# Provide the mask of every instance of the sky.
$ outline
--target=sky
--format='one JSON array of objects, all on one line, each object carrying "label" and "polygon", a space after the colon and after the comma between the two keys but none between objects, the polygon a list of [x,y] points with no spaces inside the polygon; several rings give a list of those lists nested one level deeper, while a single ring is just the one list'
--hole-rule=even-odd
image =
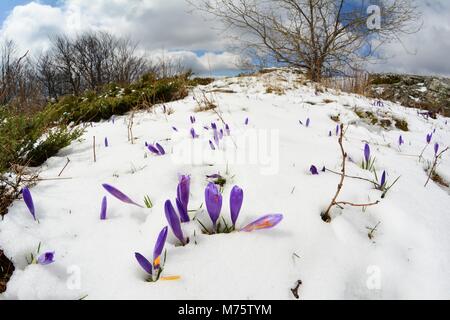
[{"label": "sky", "polygon": [[[175,57],[199,74],[231,74],[239,71],[239,54],[232,51],[228,38],[217,27],[217,22],[206,20],[199,14],[192,13],[185,0],[13,0],[0,0],[0,39],[12,39],[24,50],[29,49],[34,53],[44,51],[49,45],[49,36],[61,33],[75,34],[89,29],[109,31],[118,35],[128,36],[139,42],[140,46],[155,56]],[[446,75],[450,77],[450,65],[448,57],[450,50],[450,0],[420,0],[420,8],[423,13],[423,26],[419,33],[404,38],[402,42],[394,42],[385,46],[382,53],[389,58],[379,64],[368,66],[372,71]]]}]

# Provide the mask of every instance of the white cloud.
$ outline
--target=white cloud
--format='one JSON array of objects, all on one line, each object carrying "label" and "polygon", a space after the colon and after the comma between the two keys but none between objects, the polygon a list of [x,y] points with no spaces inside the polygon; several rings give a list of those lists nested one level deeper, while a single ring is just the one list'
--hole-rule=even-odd
[{"label": "white cloud", "polygon": [[[217,35],[218,31],[205,21],[201,16],[189,13],[188,3],[182,0],[65,0],[58,6],[51,6],[34,1],[22,6],[16,6],[4,22],[0,32],[0,38],[13,39],[22,50],[30,50],[37,53],[49,47],[49,36],[64,33],[73,35],[86,30],[105,30],[117,35],[128,36],[139,43],[142,48],[153,52],[164,51],[167,57],[175,57],[198,73],[205,73],[218,70],[236,70],[238,55],[226,52],[227,42]],[[199,57],[192,51],[208,52]],[[209,52],[223,52],[218,54]]]},{"label": "white cloud", "polygon": [[[15,7],[3,24],[0,30],[0,38],[14,39],[22,48],[37,51],[47,49],[49,41],[47,36],[64,32],[74,34],[87,29],[106,30],[119,35],[129,36],[138,41],[143,48],[150,51],[162,50],[179,57],[197,72],[207,72],[211,69],[218,70],[237,69],[236,65],[237,55],[227,52],[228,44],[225,36],[219,34],[212,21],[206,22],[200,14],[190,14],[186,0],[61,0],[58,6],[51,6],[34,1],[22,6]],[[450,64],[447,57],[450,50],[450,24],[449,20],[450,0],[426,0],[419,2],[424,14],[424,26],[420,32],[404,38],[402,43],[391,43],[385,47],[384,53],[391,58],[385,63],[374,66],[373,70],[382,71],[450,75]],[[200,57],[193,52],[208,52]]]},{"label": "white cloud", "polygon": [[378,64],[372,67],[373,70],[385,72],[394,72],[418,74],[430,75],[431,74],[449,76],[450,72],[449,54],[450,52],[450,1],[446,0],[428,0],[419,2],[420,8],[423,14],[423,27],[419,32],[402,38],[402,42],[394,42],[385,46],[382,53],[389,58],[386,63]]}]

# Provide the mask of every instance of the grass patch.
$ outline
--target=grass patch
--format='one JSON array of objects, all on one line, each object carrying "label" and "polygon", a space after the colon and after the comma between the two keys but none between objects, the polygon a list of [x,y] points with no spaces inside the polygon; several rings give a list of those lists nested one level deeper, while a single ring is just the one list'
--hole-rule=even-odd
[{"label": "grass patch", "polygon": [[274,86],[268,86],[266,89],[266,94],[270,94],[283,95],[285,94],[285,90],[283,88]]}]

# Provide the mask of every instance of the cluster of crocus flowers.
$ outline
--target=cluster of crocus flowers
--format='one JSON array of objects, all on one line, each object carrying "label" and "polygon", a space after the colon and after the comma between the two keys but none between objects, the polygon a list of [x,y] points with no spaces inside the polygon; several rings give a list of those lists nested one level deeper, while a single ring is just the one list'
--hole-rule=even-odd
[{"label": "cluster of crocus flowers", "polygon": [[163,266],[161,262],[161,258],[164,248],[167,237],[168,231],[168,227],[166,226],[160,232],[155,245],[153,253],[153,258],[152,262],[151,262],[141,254],[136,252],[135,257],[137,261],[144,271],[150,276],[147,281],[151,282],[155,282],[159,280],[163,270]]},{"label": "cluster of crocus flowers", "polygon": [[108,184],[104,184],[102,185],[105,190],[113,196],[122,202],[133,205],[143,208],[143,206],[137,203],[130,198],[122,192],[116,188]]},{"label": "cluster of crocus flowers", "polygon": [[26,187],[22,189],[22,195],[25,203],[30,213],[35,221],[37,221],[36,217],[34,204],[30,190]]},{"label": "cluster of crocus flowers", "polygon": [[154,145],[146,143],[147,144],[145,144],[149,151],[153,154],[159,156],[165,155],[166,153],[164,148],[158,143],[157,143]]},{"label": "cluster of crocus flowers", "polygon": [[[228,227],[224,219],[223,220],[225,226],[221,229],[218,223],[222,207],[222,195],[217,187],[214,183],[209,183],[205,190],[205,200],[207,211],[213,225],[213,229],[211,233],[202,225],[204,229],[203,231],[210,234],[213,233],[219,233],[221,232],[226,233],[237,230],[236,225],[243,203],[244,194],[242,189],[238,186],[233,187],[230,194],[230,213],[232,226]],[[256,230],[272,228],[273,227],[280,223],[283,217],[280,213],[273,215],[267,215],[260,218],[244,227],[240,231],[248,232]]]}]

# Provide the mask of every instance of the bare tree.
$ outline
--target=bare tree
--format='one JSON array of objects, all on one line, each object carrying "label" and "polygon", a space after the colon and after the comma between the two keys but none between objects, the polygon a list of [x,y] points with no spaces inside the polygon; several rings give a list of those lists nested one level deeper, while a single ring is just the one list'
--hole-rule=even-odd
[{"label": "bare tree", "polygon": [[227,33],[239,34],[237,38],[244,47],[274,63],[279,63],[306,69],[311,80],[320,81],[324,74],[331,74],[357,68],[361,62],[374,57],[381,45],[392,40],[398,41],[401,35],[418,31],[417,21],[419,16],[416,5],[411,0],[375,0],[377,6],[367,6],[366,1],[344,0],[201,0],[193,1],[187,0],[195,8],[216,17],[222,22]]}]

